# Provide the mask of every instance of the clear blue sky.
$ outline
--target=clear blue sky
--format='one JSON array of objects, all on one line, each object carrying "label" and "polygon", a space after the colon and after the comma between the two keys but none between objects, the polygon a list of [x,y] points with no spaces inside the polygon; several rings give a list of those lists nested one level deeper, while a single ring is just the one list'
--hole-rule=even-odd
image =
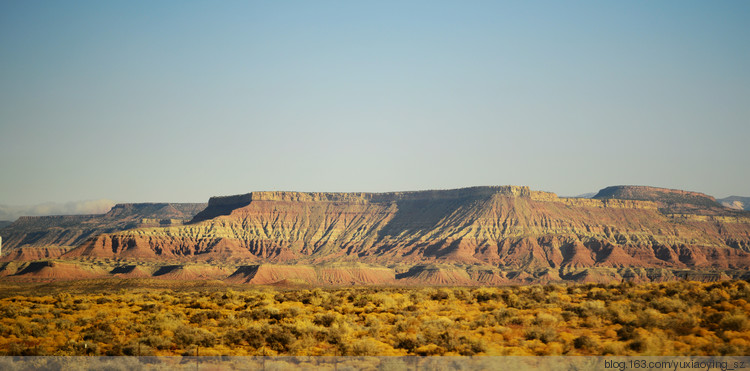
[{"label": "clear blue sky", "polygon": [[522,185],[572,196],[617,184],[650,185],[706,192],[717,197],[750,194],[750,1],[552,1],[548,2],[506,1],[217,1],[4,1],[0,3],[0,204],[27,204],[105,198],[121,201],[206,201],[210,196],[243,193],[255,190],[366,191],[437,189],[481,185]]}]

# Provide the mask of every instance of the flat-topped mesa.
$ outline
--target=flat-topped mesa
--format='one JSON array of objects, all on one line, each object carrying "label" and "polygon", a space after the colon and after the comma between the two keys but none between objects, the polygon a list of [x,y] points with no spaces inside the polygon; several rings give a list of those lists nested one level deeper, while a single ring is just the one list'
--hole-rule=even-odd
[{"label": "flat-topped mesa", "polygon": [[355,204],[378,203],[388,203],[410,201],[428,201],[470,199],[488,199],[495,196],[521,198],[536,201],[564,203],[571,206],[649,209],[656,209],[657,205],[650,201],[621,200],[617,199],[592,199],[560,198],[555,193],[542,191],[533,191],[527,186],[508,186],[483,186],[444,190],[433,190],[377,193],[359,192],[340,193],[330,192],[263,191],[258,191],[240,195],[211,197],[207,208],[196,215],[190,223],[194,223],[210,219],[223,215],[229,215],[233,210],[244,207],[255,201],[320,203],[321,202],[333,202]]},{"label": "flat-topped mesa", "polygon": [[8,228],[13,227],[39,226],[44,227],[56,226],[61,224],[64,225],[76,225],[85,221],[94,219],[103,215],[104,214],[85,214],[81,215],[59,215],[37,216],[21,216],[14,222],[9,225]]},{"label": "flat-topped mesa", "polygon": [[447,190],[435,190],[375,193],[363,192],[349,192],[345,193],[323,192],[268,191],[258,191],[240,195],[216,197],[210,197],[209,206],[225,206],[247,204],[253,201],[315,202],[386,202],[408,200],[453,199],[473,197],[487,197],[495,195],[518,197],[530,197],[531,192],[527,186],[482,186]]},{"label": "flat-topped mesa", "polygon": [[563,203],[569,206],[580,207],[614,208],[645,209],[654,210],[658,208],[657,203],[650,201],[611,199],[591,199],[558,197],[555,193],[540,191],[531,191],[530,199],[534,201],[551,202],[558,202]]},{"label": "flat-topped mesa", "polygon": [[665,214],[687,214],[710,215],[733,215],[738,213],[736,211],[726,208],[717,202],[715,198],[702,193],[672,189],[644,186],[613,186],[602,189],[594,197],[594,199],[613,199],[653,201],[657,204],[660,211]]},{"label": "flat-topped mesa", "polygon": [[6,240],[6,245],[9,250],[24,246],[46,247],[51,246],[76,246],[93,236],[103,233],[108,233],[141,227],[179,225],[186,220],[190,220],[195,214],[206,207],[206,203],[125,203],[115,205],[105,214],[39,216],[21,217],[13,223],[3,228],[2,233]]},{"label": "flat-topped mesa", "polygon": [[258,191],[240,195],[211,197],[207,208],[196,215],[190,223],[194,223],[210,219],[223,215],[228,215],[234,210],[248,205],[254,201],[301,202],[340,202],[357,204],[374,203],[387,203],[404,201],[466,199],[477,198],[487,198],[497,195],[511,197],[517,197],[530,198],[532,191],[526,186],[480,186],[474,187],[446,190],[434,190],[378,193],[358,192],[343,193],[325,192],[268,191]]},{"label": "flat-topped mesa", "polygon": [[612,198],[640,200],[662,201],[658,199],[668,196],[672,196],[676,200],[698,202],[702,202],[708,204],[717,203],[714,197],[698,192],[647,186],[628,186],[613,186],[607,187],[599,191],[593,198],[597,199]]}]

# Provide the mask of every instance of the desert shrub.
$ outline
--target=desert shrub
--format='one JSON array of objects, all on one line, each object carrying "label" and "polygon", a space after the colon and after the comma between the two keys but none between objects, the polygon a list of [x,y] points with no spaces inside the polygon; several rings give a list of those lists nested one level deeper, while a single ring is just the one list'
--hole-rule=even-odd
[{"label": "desert shrub", "polygon": [[630,348],[640,354],[645,355],[660,355],[664,344],[662,337],[662,333],[657,330],[653,332],[650,332],[644,329],[638,328],[634,330],[634,336],[629,345]]},{"label": "desert shrub", "polygon": [[323,296],[312,293],[302,298],[301,303],[305,305],[319,306],[322,304],[323,300]]},{"label": "desert shrub", "polygon": [[457,350],[461,356],[470,356],[479,354],[487,351],[487,346],[483,339],[479,338],[469,338],[461,337],[461,343]]},{"label": "desert shrub", "polygon": [[283,309],[282,309],[280,313],[280,319],[278,320],[285,319],[293,319],[298,317],[302,312],[301,308],[295,307],[288,307]]},{"label": "desert shrub", "polygon": [[507,291],[503,291],[500,295],[501,300],[504,302],[507,307],[514,308],[523,309],[523,304],[522,306],[521,301],[519,298],[515,293]]},{"label": "desert shrub", "polygon": [[637,327],[648,328],[656,327],[661,325],[665,322],[663,320],[665,316],[658,311],[652,308],[647,308],[639,314],[635,323]]},{"label": "desert shrub", "polygon": [[101,297],[96,299],[96,303],[102,305],[100,304],[105,304],[113,302],[111,301],[113,300],[105,296],[103,296]]},{"label": "desert shrub", "polygon": [[213,301],[212,303],[209,298],[203,297],[199,298],[191,301],[187,306],[187,308],[194,309],[214,309],[218,308],[217,303],[216,305]]},{"label": "desert shrub", "polygon": [[274,307],[265,306],[253,309],[247,314],[239,315],[243,317],[248,317],[254,320],[265,320],[272,319],[278,321],[282,319],[283,315],[279,309]]},{"label": "desert shrub", "polygon": [[430,296],[431,300],[440,301],[444,300],[448,300],[452,298],[451,292],[447,289],[441,288],[433,291]]},{"label": "desert shrub", "polygon": [[624,341],[633,339],[635,335],[635,327],[632,325],[626,324],[617,330],[616,333],[619,339],[619,340]]},{"label": "desert shrub", "polygon": [[336,295],[329,295],[323,298],[322,298],[320,306],[324,309],[329,310],[333,310],[337,307],[341,306],[344,302],[344,298],[340,296]]},{"label": "desert shrub", "polygon": [[330,327],[336,319],[337,317],[338,316],[334,313],[328,312],[326,313],[320,314],[316,314],[314,319],[313,322],[317,325],[323,326],[326,327]]},{"label": "desert shrub", "polygon": [[34,325],[36,326],[32,326],[30,331],[29,334],[34,337],[39,338],[46,337],[48,333],[48,329],[44,326]]},{"label": "desert shrub", "polygon": [[625,344],[620,342],[614,341],[616,342],[608,342],[604,344],[601,348],[601,355],[622,355],[626,354]]},{"label": "desert shrub", "polygon": [[93,342],[89,341],[80,341],[78,342],[72,342],[66,345],[66,349],[70,355],[78,355],[76,356],[85,355],[100,355],[100,350],[99,345]]},{"label": "desert shrub", "polygon": [[603,301],[599,300],[589,300],[582,302],[579,306],[574,309],[578,313],[580,317],[603,316],[606,314],[605,305]]},{"label": "desert shrub", "polygon": [[510,323],[514,318],[518,318],[519,311],[514,308],[498,308],[500,309],[495,309],[492,313],[496,320],[498,324],[503,325]]},{"label": "desert shrub", "polygon": [[132,356],[154,356],[154,348],[142,343],[136,341],[128,344],[122,347],[121,351],[121,355]]},{"label": "desert shrub", "polygon": [[493,326],[497,324],[497,321],[495,317],[491,312],[487,313],[488,312],[484,312],[477,316],[471,321],[470,328],[484,328]]},{"label": "desert shrub", "polygon": [[190,323],[198,324],[202,324],[207,321],[208,317],[205,311],[200,311],[202,312],[198,312],[188,318]]},{"label": "desert shrub", "polygon": [[163,311],[164,307],[163,305],[154,303],[144,303],[138,306],[140,306],[141,307],[140,312],[149,313],[158,313],[162,311]]},{"label": "desert shrub", "polygon": [[344,323],[334,323],[325,333],[325,341],[331,344],[337,345],[344,350],[350,338],[351,329],[348,324]]},{"label": "desert shrub", "polygon": [[470,291],[464,288],[457,288],[452,291],[453,296],[456,300],[461,301],[466,304],[472,304],[474,301],[474,297]]},{"label": "desert shrub", "polygon": [[473,290],[472,295],[473,293],[474,298],[478,303],[482,303],[498,299],[498,296],[496,292],[488,288],[483,287],[478,289]]},{"label": "desert shrub", "polygon": [[174,332],[173,340],[176,345],[183,347],[194,345],[205,347],[212,347],[215,343],[215,335],[201,328],[196,328],[184,325],[177,328]]},{"label": "desert shrub", "polygon": [[265,341],[268,346],[272,349],[278,352],[285,352],[290,349],[292,344],[296,338],[289,328],[282,327],[276,325],[269,327],[265,335]]},{"label": "desert shrub", "polygon": [[537,304],[542,303],[546,303],[549,299],[548,292],[543,287],[539,286],[532,286],[527,294],[523,295]]},{"label": "desert shrub", "polygon": [[238,319],[232,314],[230,314],[227,316],[222,318],[218,323],[218,327],[223,328],[237,328],[242,326],[247,321]]},{"label": "desert shrub", "polygon": [[661,327],[665,329],[670,329],[679,335],[687,335],[693,332],[694,329],[699,326],[700,322],[698,317],[691,313],[682,313],[680,314],[670,315]]},{"label": "desert shrub", "polygon": [[442,355],[445,353],[445,349],[435,344],[429,344],[416,348],[413,352],[421,356],[433,356]]},{"label": "desert shrub", "polygon": [[630,307],[627,303],[619,301],[610,301],[607,306],[607,313],[606,317],[610,319],[614,323],[621,324],[625,324],[630,323],[636,320],[637,316],[631,311]]},{"label": "desert shrub", "polygon": [[14,304],[10,304],[1,309],[2,311],[0,313],[3,317],[11,319],[15,319],[20,313],[21,309],[20,307]]},{"label": "desert shrub", "polygon": [[420,346],[421,342],[415,334],[407,334],[399,333],[396,338],[394,345],[395,349],[396,348],[404,349],[411,353],[419,346]]},{"label": "desert shrub", "polygon": [[91,327],[83,331],[82,336],[83,340],[91,341],[98,343],[112,343],[114,339],[112,332],[108,328],[96,327]]},{"label": "desert shrub", "polygon": [[664,313],[673,313],[685,311],[687,308],[687,304],[683,301],[679,299],[666,297],[662,297],[655,300],[651,302],[651,306],[656,309]]},{"label": "desert shrub", "polygon": [[524,336],[527,340],[539,340],[546,344],[557,339],[557,331],[553,328],[537,326],[533,326],[525,331]]},{"label": "desert shrub", "polygon": [[412,303],[421,303],[427,300],[429,300],[429,296],[426,292],[425,289],[416,289],[412,291],[411,291],[408,296]]},{"label": "desert shrub", "polygon": [[596,300],[606,302],[610,301],[613,297],[613,293],[609,290],[597,287],[596,288],[592,288],[586,292],[586,298],[592,300]]},{"label": "desert shrub", "polygon": [[559,321],[558,317],[548,313],[542,312],[538,313],[531,324],[546,327],[556,327]]},{"label": "desert shrub", "polygon": [[444,317],[437,317],[439,318],[430,319],[422,322],[421,327],[422,332],[441,332],[453,327],[454,323],[451,319]]},{"label": "desert shrub", "polygon": [[739,313],[737,314],[732,314],[726,315],[720,320],[719,325],[720,328],[726,331],[743,331],[748,330],[749,325],[747,315]]},{"label": "desert shrub", "polygon": [[201,324],[205,323],[208,319],[220,320],[223,316],[220,311],[214,310],[208,310],[206,311],[200,311],[189,317],[189,323]]},{"label": "desert shrub", "polygon": [[594,338],[587,335],[582,335],[574,339],[573,344],[576,349],[583,349],[593,351],[598,347],[598,342]]},{"label": "desert shrub", "polygon": [[258,326],[251,326],[239,331],[239,337],[246,342],[250,346],[256,348],[262,347],[265,343],[265,334],[268,330]]},{"label": "desert shrub", "polygon": [[720,346],[718,350],[720,355],[725,356],[729,356],[733,355],[742,356],[747,355],[743,352],[742,348],[734,344],[725,344],[721,346]]},{"label": "desert shrub", "polygon": [[383,327],[382,323],[377,317],[373,316],[368,316],[365,318],[365,322],[364,326],[371,337],[377,337],[380,331]]},{"label": "desert shrub", "polygon": [[380,354],[381,344],[380,342],[374,339],[370,338],[366,338],[362,339],[359,339],[353,342],[348,348],[346,354],[350,356],[376,356]]},{"label": "desert shrub", "polygon": [[144,321],[146,325],[148,325],[152,331],[159,333],[165,330],[173,331],[184,324],[182,318],[185,314],[178,312],[162,312],[150,316]]},{"label": "desert shrub", "polygon": [[564,310],[560,314],[564,322],[570,322],[572,319],[577,317],[577,313],[573,312],[575,311],[568,310]]}]

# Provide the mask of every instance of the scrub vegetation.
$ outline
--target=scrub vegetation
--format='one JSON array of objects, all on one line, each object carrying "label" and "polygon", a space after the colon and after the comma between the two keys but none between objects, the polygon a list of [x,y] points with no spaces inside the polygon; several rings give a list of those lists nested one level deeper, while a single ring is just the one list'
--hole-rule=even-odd
[{"label": "scrub vegetation", "polygon": [[178,284],[172,287],[147,287],[136,280],[120,280],[117,286],[130,288],[104,288],[106,282],[62,291],[59,286],[6,288],[0,298],[0,355],[610,355],[750,355],[750,284],[744,281],[702,283],[685,281],[654,284],[596,284],[500,287],[411,288],[395,287],[303,288],[289,289],[262,287]]}]

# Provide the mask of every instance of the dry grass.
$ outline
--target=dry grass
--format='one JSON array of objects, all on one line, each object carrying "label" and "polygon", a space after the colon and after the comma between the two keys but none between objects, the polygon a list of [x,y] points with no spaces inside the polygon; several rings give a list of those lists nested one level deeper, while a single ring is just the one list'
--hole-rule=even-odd
[{"label": "dry grass", "polygon": [[643,284],[453,288],[393,288],[367,287],[332,289],[281,289],[233,286],[207,282],[172,283],[146,280],[107,280],[30,286],[5,286],[0,301],[0,355],[277,355],[703,355],[750,355],[750,284],[741,280],[715,283],[680,282]]}]

